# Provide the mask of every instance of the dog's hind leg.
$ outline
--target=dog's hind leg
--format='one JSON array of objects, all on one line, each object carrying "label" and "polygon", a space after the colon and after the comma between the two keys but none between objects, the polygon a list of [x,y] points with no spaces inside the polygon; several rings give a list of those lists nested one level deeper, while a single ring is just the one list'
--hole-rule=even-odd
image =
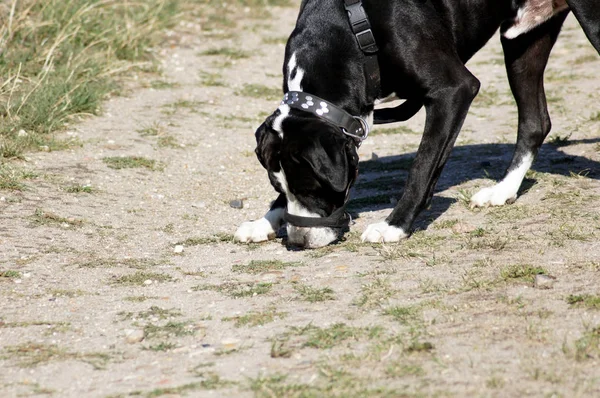
[{"label": "dog's hind leg", "polygon": [[567,0],[567,2],[587,36],[589,40],[600,55],[600,5],[597,0]]},{"label": "dog's hind leg", "polygon": [[275,238],[278,230],[283,223],[283,216],[287,201],[285,194],[280,194],[278,198],[273,203],[270,209],[262,218],[255,221],[251,221],[242,223],[234,235],[234,241],[245,243],[268,241]]},{"label": "dog's hind leg", "polygon": [[519,119],[517,144],[511,163],[503,179],[494,186],[482,189],[471,198],[471,205],[481,207],[489,205],[498,206],[515,201],[520,186],[540,147],[551,128],[551,121],[548,113],[543,81],[544,72],[550,52],[557,38],[568,11],[564,11],[543,25],[528,33],[513,39],[502,38],[502,42],[510,86],[517,104]]}]

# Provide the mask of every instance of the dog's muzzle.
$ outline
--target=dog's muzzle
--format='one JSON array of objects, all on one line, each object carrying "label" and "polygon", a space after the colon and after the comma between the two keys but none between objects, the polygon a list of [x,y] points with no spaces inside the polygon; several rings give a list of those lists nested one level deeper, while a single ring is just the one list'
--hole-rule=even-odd
[{"label": "dog's muzzle", "polygon": [[352,218],[348,212],[346,212],[346,203],[342,207],[334,211],[330,216],[321,218],[319,217],[307,217],[290,214],[286,209],[283,217],[284,221],[296,227],[313,228],[324,227],[340,229],[348,227],[352,220]]}]

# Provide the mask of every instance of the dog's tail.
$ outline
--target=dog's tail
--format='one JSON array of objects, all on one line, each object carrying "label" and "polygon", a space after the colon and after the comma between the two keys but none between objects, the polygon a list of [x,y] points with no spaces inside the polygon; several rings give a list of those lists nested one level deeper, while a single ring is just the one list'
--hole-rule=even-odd
[{"label": "dog's tail", "polygon": [[374,111],[374,124],[385,124],[405,121],[411,118],[422,108],[423,104],[422,100],[418,99],[408,99],[399,106],[391,108],[378,109]]}]

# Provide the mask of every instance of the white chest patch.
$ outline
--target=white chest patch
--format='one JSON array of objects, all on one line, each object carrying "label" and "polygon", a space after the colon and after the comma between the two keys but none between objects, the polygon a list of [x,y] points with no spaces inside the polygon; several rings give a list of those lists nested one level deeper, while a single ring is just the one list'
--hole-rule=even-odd
[{"label": "white chest patch", "polygon": [[566,0],[529,0],[519,9],[511,27],[502,34],[509,39],[513,39],[524,33],[528,32],[551,18],[556,14],[568,8]]}]

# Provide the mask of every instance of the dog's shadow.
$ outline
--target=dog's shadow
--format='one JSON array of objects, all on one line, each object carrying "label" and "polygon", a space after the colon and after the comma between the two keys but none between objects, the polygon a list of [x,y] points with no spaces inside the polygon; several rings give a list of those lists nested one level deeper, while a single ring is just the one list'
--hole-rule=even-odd
[{"label": "dog's shadow", "polygon": [[[353,218],[358,218],[364,212],[393,208],[402,193],[415,152],[396,156],[389,156],[360,162],[359,167],[360,174],[352,193],[348,208]],[[514,149],[514,144],[478,144],[472,145],[456,146],[441,175],[436,187],[436,193],[470,180],[481,178],[501,179],[510,162]],[[562,151],[565,146],[600,143],[600,138],[571,140],[557,144],[545,143],[531,169],[537,172],[568,176],[574,174],[585,174],[587,177],[600,180],[600,162],[582,156],[570,155]],[[459,199],[434,195],[429,206],[415,222],[414,228],[424,230]],[[520,196],[538,182],[532,178],[524,181],[519,191]]]}]

